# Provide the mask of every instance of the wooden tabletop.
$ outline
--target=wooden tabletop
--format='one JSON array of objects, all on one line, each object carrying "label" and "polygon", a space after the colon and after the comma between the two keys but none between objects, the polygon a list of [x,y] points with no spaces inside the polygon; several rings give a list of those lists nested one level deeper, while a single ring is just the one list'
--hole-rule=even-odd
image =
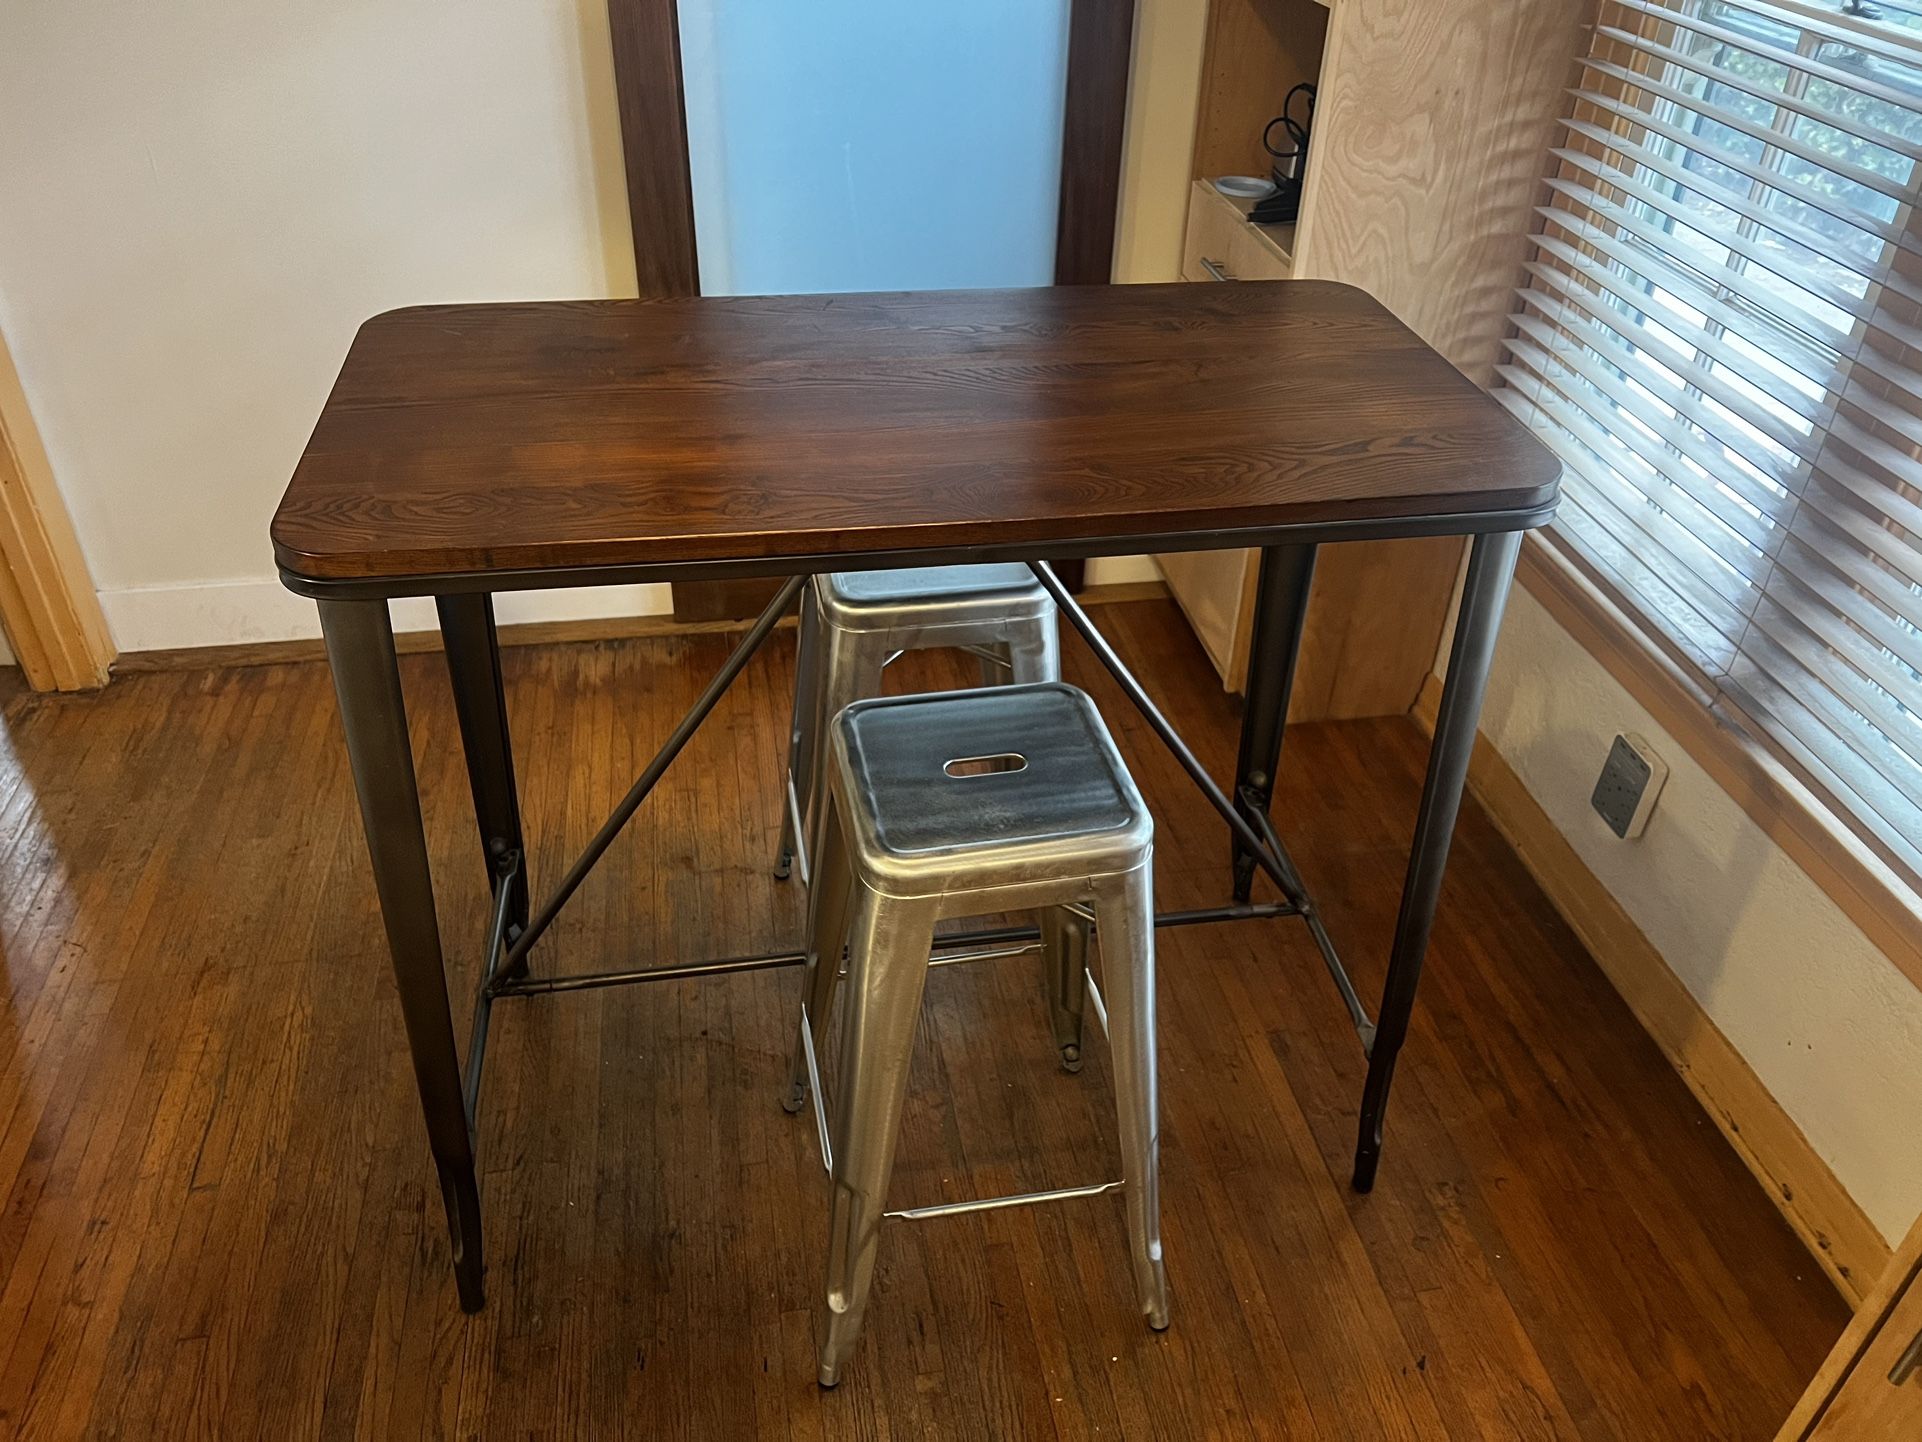
[{"label": "wooden tabletop", "polygon": [[1363,292],[1330,282],[1286,281],[986,291],[433,306],[379,315],[361,329],[271,525],[277,561],[289,579],[375,581],[480,572],[638,566],[1148,536],[1167,538],[1374,517],[1392,522],[1546,509],[1555,500],[1560,464],[1525,429]]}]

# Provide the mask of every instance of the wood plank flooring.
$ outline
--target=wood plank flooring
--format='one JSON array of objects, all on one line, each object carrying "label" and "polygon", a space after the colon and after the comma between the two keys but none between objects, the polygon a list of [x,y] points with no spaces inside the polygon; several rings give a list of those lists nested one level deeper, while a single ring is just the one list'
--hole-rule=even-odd
[{"label": "wood plank flooring", "polygon": [[[1364,1060],[1305,932],[1288,920],[1162,934],[1165,1234],[1175,1323],[1158,1337],[1136,1319],[1116,1198],[898,1226],[887,1234],[863,1350],[836,1393],[816,1389],[812,1356],[826,1202],[810,1124],[779,1109],[796,978],[790,971],[500,1004],[482,1106],[489,1307],[461,1315],[324,666],[306,664],[127,676],[96,696],[6,696],[0,721],[0,1437],[343,1437],[1767,1439],[1846,1320],[1843,1305],[1476,808],[1466,809],[1374,1195],[1345,1186]],[[777,635],[536,953],[536,967],[580,969],[774,945],[795,933],[796,892],[769,879],[793,642]],[[1109,1075],[1098,1044],[1079,1078],[1057,1070],[1031,960],[942,969],[932,980],[897,1176],[897,1205],[1100,1179],[1116,1172]],[[725,636],[516,648],[505,656],[537,889],[551,883],[726,652]],[[1291,733],[1276,814],[1364,989],[1378,989],[1425,750],[1412,722],[1304,726]],[[472,986],[484,894],[441,659],[403,658],[456,990]],[[1224,896],[1225,833],[1073,639],[1068,670],[1103,703],[1158,814],[1161,903],[1199,905]],[[1097,615],[1218,776],[1232,767],[1235,710],[1168,603],[1107,606]],[[973,663],[917,656],[898,667],[902,686],[964,681]]]}]

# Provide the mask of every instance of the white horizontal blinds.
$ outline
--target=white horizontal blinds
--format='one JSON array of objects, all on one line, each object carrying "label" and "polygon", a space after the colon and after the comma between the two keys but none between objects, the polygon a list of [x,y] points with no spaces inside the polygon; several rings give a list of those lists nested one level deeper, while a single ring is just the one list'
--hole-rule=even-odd
[{"label": "white horizontal blinds", "polygon": [[1710,687],[1804,764],[1887,849],[1915,868],[1922,860],[1922,223],[1922,0],[1604,0],[1559,141],[1497,394],[1560,452],[1567,475],[1555,531],[1697,668]]}]

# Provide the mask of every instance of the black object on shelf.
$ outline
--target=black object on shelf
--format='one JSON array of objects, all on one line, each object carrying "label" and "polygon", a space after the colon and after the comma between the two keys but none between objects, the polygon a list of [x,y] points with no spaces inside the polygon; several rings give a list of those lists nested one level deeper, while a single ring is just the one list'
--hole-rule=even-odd
[{"label": "black object on shelf", "polygon": [[[1277,188],[1274,194],[1255,204],[1247,218],[1257,224],[1292,223],[1298,218],[1317,88],[1312,83],[1304,82],[1293,87],[1284,98],[1282,113],[1270,121],[1263,131],[1263,147],[1273,159],[1271,174]],[[1276,133],[1279,128],[1287,142],[1286,149],[1277,144]]]}]

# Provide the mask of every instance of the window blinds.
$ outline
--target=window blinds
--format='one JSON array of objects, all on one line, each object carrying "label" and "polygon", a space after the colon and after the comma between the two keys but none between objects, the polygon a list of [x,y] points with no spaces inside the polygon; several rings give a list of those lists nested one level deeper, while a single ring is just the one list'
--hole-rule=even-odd
[{"label": "window blinds", "polygon": [[1567,475],[1554,533],[1664,637],[1727,705],[1785,749],[1911,872],[1922,866],[1922,224],[1915,213],[1922,162],[1922,0],[1603,0],[1554,157],[1497,394],[1561,454]]}]

